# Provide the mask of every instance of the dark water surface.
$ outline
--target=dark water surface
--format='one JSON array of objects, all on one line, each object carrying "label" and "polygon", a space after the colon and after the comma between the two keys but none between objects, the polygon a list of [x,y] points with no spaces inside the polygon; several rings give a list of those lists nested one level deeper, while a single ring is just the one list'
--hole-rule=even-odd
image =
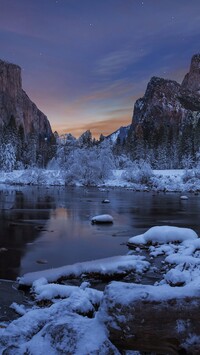
[{"label": "dark water surface", "polygon": [[[96,188],[75,188],[53,187],[49,188],[41,187],[8,187],[0,187],[0,279],[7,279],[14,280],[18,276],[28,272],[66,265],[88,260],[126,254],[128,250],[126,243],[129,237],[142,233],[152,226],[159,225],[168,225],[183,226],[193,228],[200,236],[200,196],[188,194],[189,200],[180,200],[180,193],[157,194],[149,192],[135,192],[123,189],[115,189],[108,191],[101,191]],[[93,216],[107,213],[114,217],[114,225],[91,225],[90,221]],[[109,198],[110,204],[101,203],[104,198]]]}]

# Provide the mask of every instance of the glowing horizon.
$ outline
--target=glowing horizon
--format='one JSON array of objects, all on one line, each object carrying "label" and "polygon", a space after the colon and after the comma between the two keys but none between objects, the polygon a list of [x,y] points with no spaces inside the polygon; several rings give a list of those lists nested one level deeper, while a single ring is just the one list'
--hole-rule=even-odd
[{"label": "glowing horizon", "polygon": [[50,126],[52,127],[52,131],[55,132],[55,131],[60,135],[71,133],[74,137],[79,138],[85,131],[90,130],[94,138],[98,139],[101,134],[105,136],[107,136],[114,132],[122,126],[127,126],[131,124],[131,119],[125,118],[123,119],[115,119],[105,120],[87,123],[84,125],[70,126],[66,129],[66,128],[61,129],[61,128],[54,126]]}]

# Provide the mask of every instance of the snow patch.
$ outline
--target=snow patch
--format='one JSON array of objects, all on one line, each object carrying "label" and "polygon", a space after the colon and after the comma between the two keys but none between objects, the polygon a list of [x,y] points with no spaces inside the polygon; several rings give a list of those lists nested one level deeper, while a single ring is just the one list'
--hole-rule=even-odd
[{"label": "snow patch", "polygon": [[105,215],[98,215],[93,217],[91,221],[93,224],[96,223],[113,223],[113,218],[112,216],[108,214],[103,214]]},{"label": "snow patch", "polygon": [[159,243],[161,244],[173,242],[182,242],[188,239],[193,239],[191,240],[198,238],[198,236],[195,231],[191,230],[193,229],[168,226],[157,226],[150,228],[148,231],[141,235],[135,236],[129,239],[128,243],[131,244],[138,245],[143,244],[145,245],[149,243],[154,244]]},{"label": "snow patch", "polygon": [[42,278],[42,282],[48,281],[49,282],[53,282],[58,280],[62,278],[66,278],[70,276],[78,277],[86,273],[98,273],[101,275],[109,275],[125,273],[129,271],[134,271],[137,273],[141,273],[145,271],[149,267],[149,263],[146,261],[144,256],[132,255],[127,255],[125,256],[118,256],[86,262],[69,265],[58,268],[45,270],[26,274],[22,277],[18,279],[20,285],[24,285],[31,286],[33,283],[35,281]]}]

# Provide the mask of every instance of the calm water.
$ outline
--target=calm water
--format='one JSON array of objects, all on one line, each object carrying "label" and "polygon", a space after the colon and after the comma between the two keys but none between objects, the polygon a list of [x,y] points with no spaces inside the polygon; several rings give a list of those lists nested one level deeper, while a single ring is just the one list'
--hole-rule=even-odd
[{"label": "calm water", "polygon": [[[199,221],[200,207],[200,197],[188,193],[189,201],[180,200],[180,194],[176,193],[163,194],[143,193],[117,189],[106,192],[93,188],[89,189],[56,187],[52,188],[36,187],[8,188],[0,187],[0,278],[13,279],[27,272],[66,265],[78,262],[117,255],[124,255],[129,251],[125,244],[129,237],[142,233],[150,227],[156,225],[171,225],[191,227],[200,235],[200,225]],[[111,214],[114,218],[114,225],[91,225],[90,221],[93,216],[106,213]],[[109,198],[111,204],[102,204],[103,198]]]}]

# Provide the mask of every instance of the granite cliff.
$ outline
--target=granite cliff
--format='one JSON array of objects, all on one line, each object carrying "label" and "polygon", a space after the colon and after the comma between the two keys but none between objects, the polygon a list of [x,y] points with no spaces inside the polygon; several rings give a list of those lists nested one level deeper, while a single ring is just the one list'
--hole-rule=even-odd
[{"label": "granite cliff", "polygon": [[179,97],[180,101],[185,108],[190,110],[193,111],[200,111],[200,54],[196,54],[198,55],[194,55],[192,59],[189,73],[187,73],[181,85],[180,90],[180,95]]},{"label": "granite cliff", "polygon": [[19,66],[0,60],[0,126],[3,127],[8,125],[11,117],[14,117],[15,121],[17,127],[22,126],[26,137],[31,133],[35,133],[48,137],[52,135],[52,132],[50,124],[47,118],[37,107],[29,98],[25,92],[22,88],[21,69]]},{"label": "granite cliff", "polygon": [[[200,148],[200,54],[196,54],[192,58],[189,72],[185,76],[181,84],[174,81],[153,76],[148,84],[144,96],[135,102],[132,121],[128,137],[126,143],[126,148],[132,155],[134,159],[144,158],[148,157],[152,165],[158,168],[164,168],[181,167],[181,162],[184,157],[189,156],[194,159]],[[169,157],[173,157],[173,160],[169,166]]]}]

